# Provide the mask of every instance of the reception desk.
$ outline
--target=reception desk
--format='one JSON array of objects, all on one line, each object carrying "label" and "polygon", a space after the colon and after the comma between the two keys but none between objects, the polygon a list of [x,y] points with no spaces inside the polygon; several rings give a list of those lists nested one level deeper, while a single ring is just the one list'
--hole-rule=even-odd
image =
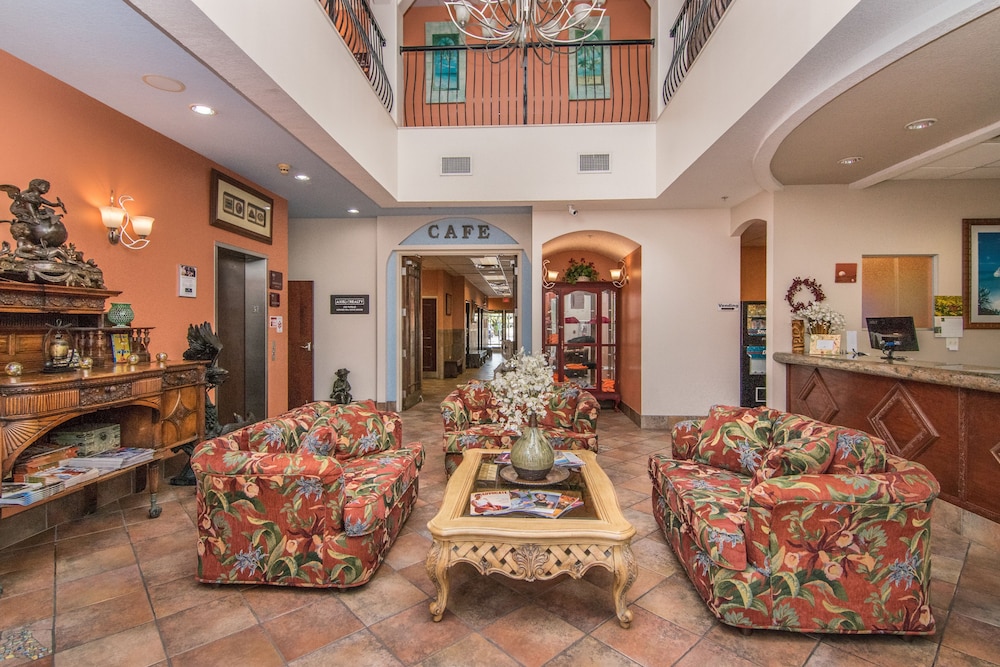
[{"label": "reception desk", "polygon": [[941,484],[941,498],[993,521],[1000,520],[1000,368],[921,361],[885,361],[880,359],[776,353],[773,360],[787,366],[786,405],[788,410],[831,423],[864,430],[885,440],[891,452],[926,465]]}]

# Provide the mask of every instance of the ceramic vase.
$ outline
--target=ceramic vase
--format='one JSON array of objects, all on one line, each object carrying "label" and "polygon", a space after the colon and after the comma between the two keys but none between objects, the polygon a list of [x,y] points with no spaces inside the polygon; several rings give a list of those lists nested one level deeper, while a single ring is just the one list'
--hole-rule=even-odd
[{"label": "ceramic vase", "polygon": [[521,437],[512,446],[510,455],[511,463],[519,478],[529,481],[537,481],[545,479],[553,466],[555,458],[554,450],[543,430],[538,427],[537,416],[533,415],[529,419],[528,427],[523,428]]},{"label": "ceramic vase", "polygon": [[128,327],[134,318],[134,312],[129,303],[112,303],[107,314],[108,321],[115,327]]}]

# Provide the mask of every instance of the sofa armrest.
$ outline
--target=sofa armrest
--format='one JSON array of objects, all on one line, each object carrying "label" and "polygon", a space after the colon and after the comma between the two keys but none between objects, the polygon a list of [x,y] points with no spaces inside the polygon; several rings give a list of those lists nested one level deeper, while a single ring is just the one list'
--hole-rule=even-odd
[{"label": "sofa armrest", "polygon": [[575,412],[573,416],[573,423],[572,430],[576,432],[585,433],[595,433],[597,428],[597,422],[600,409],[600,404],[594,395],[587,391],[581,390],[577,400],[577,404]]},{"label": "sofa armrest", "polygon": [[445,432],[455,432],[465,430],[469,425],[469,414],[462,396],[462,392],[459,388],[449,394],[441,403],[440,407]]},{"label": "sofa armrest", "polygon": [[690,460],[699,441],[701,432],[701,428],[704,420],[700,419],[687,420],[676,423],[672,430],[672,459]]}]

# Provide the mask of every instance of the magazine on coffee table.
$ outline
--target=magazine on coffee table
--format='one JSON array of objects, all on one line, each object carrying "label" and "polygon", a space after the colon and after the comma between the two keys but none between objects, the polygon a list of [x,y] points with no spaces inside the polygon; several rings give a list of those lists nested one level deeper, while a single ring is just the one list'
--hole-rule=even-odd
[{"label": "magazine on coffee table", "polygon": [[[553,465],[573,469],[579,469],[586,464],[578,455],[568,451],[557,450],[555,453],[555,459]],[[505,452],[496,457],[493,462],[499,465],[503,465],[510,464],[510,452]]]},{"label": "magazine on coffee table", "polygon": [[470,514],[483,516],[500,515],[519,512],[550,518],[557,518],[572,509],[580,506],[584,503],[580,498],[557,491],[547,490],[502,490],[474,492],[470,495]]}]

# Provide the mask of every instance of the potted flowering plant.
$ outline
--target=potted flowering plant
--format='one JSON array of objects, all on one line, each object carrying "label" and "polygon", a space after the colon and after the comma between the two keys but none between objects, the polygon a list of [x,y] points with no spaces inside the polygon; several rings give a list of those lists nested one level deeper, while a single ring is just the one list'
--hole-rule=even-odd
[{"label": "potted flowering plant", "polygon": [[800,316],[805,319],[808,325],[810,333],[822,334],[838,332],[844,329],[846,325],[844,316],[840,313],[831,309],[829,306],[814,302],[799,312]]},{"label": "potted flowering plant", "polygon": [[588,262],[582,256],[579,262],[574,258],[569,259],[568,266],[563,275],[565,282],[573,284],[580,280],[593,280],[595,281],[599,279],[599,274],[593,262]]},{"label": "potted flowering plant", "polygon": [[501,424],[508,430],[520,435],[511,448],[511,463],[520,478],[531,481],[545,479],[554,464],[554,452],[545,434],[538,426],[538,417],[544,414],[553,393],[553,371],[543,354],[525,355],[523,348],[506,362],[500,373],[490,382],[491,390],[499,408]]}]

